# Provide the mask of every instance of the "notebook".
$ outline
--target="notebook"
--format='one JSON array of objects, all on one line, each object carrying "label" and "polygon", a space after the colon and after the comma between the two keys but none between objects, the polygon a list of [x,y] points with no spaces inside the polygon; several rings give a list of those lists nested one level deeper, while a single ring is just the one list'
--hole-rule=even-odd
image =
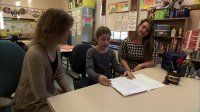
[{"label": "notebook", "polygon": [[137,78],[133,79],[127,79],[127,77],[120,77],[112,79],[111,80],[111,86],[118,91],[124,96],[127,96],[133,94],[142,92],[147,91],[161,87],[165,86],[162,83],[155,80],[142,74],[138,74],[134,76]]}]

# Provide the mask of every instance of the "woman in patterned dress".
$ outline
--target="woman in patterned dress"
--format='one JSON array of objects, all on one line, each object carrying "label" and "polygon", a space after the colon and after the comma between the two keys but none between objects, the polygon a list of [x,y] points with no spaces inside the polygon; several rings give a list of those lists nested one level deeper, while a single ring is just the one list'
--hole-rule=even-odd
[{"label": "woman in patterned dress", "polygon": [[123,66],[126,70],[136,71],[144,68],[149,67],[155,66],[158,60],[158,44],[153,38],[154,30],[152,21],[148,19],[145,19],[141,21],[141,22],[137,27],[137,28],[134,34],[126,38],[121,44],[120,57],[120,61]]}]

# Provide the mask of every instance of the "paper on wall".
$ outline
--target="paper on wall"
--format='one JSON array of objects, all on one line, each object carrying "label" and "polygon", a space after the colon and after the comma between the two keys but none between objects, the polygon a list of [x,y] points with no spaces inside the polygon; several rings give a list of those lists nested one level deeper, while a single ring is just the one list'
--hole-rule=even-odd
[{"label": "paper on wall", "polygon": [[129,15],[129,13],[123,13],[122,21],[123,20],[124,21],[128,21]]},{"label": "paper on wall", "polygon": [[116,31],[121,31],[122,21],[116,21],[114,29]]},{"label": "paper on wall", "polygon": [[129,26],[129,22],[127,21],[122,21],[121,27],[121,31],[128,31]]}]

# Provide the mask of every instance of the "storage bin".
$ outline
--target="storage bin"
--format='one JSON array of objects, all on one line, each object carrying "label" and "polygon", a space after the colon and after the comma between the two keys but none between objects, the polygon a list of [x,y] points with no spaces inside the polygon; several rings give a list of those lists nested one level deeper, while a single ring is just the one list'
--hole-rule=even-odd
[{"label": "storage bin", "polygon": [[177,70],[177,59],[183,56],[185,57],[186,56],[182,53],[174,52],[164,52],[163,54],[161,67],[166,70],[168,71],[172,69],[170,61],[174,62],[173,63],[174,68],[176,71],[181,68],[178,68]]},{"label": "storage bin", "polygon": [[156,10],[154,14],[155,14],[155,19],[162,19],[166,18],[167,14],[167,10],[165,9],[163,10]]},{"label": "storage bin", "polygon": [[190,9],[186,8],[182,8],[184,9],[176,9],[175,12],[175,16],[176,18],[181,17],[189,17],[190,15]]},{"label": "storage bin", "polygon": [[172,26],[171,25],[163,24],[154,25],[157,27],[155,27],[157,31],[158,30],[171,30]]}]

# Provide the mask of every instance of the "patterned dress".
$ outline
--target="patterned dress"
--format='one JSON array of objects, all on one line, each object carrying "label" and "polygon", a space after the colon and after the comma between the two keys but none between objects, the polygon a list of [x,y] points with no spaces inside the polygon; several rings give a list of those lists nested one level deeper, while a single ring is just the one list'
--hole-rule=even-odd
[{"label": "patterned dress", "polygon": [[[127,38],[121,43],[120,58],[126,60],[128,64],[131,69],[134,69],[135,66],[141,63],[144,63],[143,56],[144,58],[143,54],[143,50],[144,48],[143,44],[140,44],[132,42],[133,41],[129,38]],[[153,47],[153,53],[152,58],[153,60],[151,61],[158,62],[158,44],[155,40],[154,42]]]}]

